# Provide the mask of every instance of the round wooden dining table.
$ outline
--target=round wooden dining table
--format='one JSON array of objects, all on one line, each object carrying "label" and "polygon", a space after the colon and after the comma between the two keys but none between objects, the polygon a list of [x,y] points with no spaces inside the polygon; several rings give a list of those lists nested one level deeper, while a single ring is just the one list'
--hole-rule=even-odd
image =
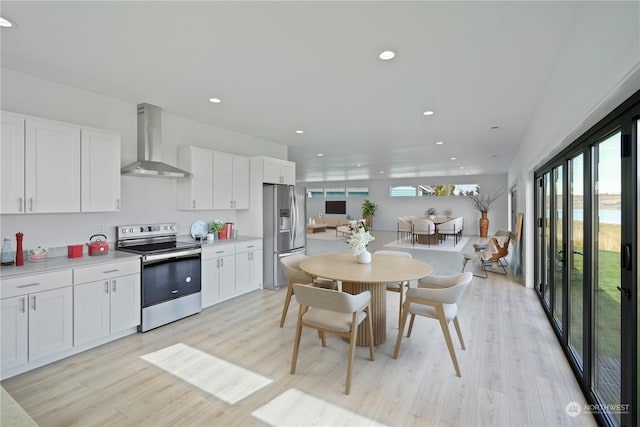
[{"label": "round wooden dining table", "polygon": [[[373,327],[374,344],[378,345],[384,342],[386,338],[386,283],[416,280],[432,273],[433,269],[431,265],[425,262],[409,258],[373,253],[371,264],[360,264],[356,262],[356,257],[350,254],[332,254],[310,257],[301,262],[299,266],[302,270],[315,277],[320,277],[342,281],[342,291],[355,295],[367,290],[371,292],[371,316]],[[358,332],[356,345],[367,346],[367,341],[363,321]]]}]

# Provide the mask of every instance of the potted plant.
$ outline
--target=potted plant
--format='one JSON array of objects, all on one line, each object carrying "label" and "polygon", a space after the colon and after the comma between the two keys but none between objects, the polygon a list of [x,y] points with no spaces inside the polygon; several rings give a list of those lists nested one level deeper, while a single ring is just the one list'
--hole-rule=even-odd
[{"label": "potted plant", "polygon": [[434,208],[429,208],[425,211],[425,215],[427,215],[430,219],[434,219],[437,214],[437,210]]},{"label": "potted plant", "polygon": [[219,238],[218,233],[223,227],[224,225],[222,221],[218,220],[215,220],[210,223],[209,230],[209,232],[214,234],[216,240],[217,239]]},{"label": "potted plant", "polygon": [[464,198],[475,208],[481,213],[481,217],[479,221],[480,237],[487,237],[488,233],[489,221],[487,214],[490,209],[497,200],[501,197],[505,190],[494,188],[483,192],[469,192],[464,194]]},{"label": "potted plant", "polygon": [[377,209],[378,205],[374,203],[368,199],[365,199],[362,204],[362,218],[366,220],[368,228],[369,227],[371,227],[373,218]]}]

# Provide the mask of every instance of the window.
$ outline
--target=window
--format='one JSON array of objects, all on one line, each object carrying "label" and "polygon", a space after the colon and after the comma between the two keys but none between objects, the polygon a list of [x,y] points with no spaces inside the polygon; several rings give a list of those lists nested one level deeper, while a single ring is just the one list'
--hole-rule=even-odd
[{"label": "window", "polygon": [[307,189],[307,197],[310,198],[323,198],[324,196],[324,189],[322,188],[317,188],[313,189]]},{"label": "window", "polygon": [[390,193],[391,197],[415,197],[416,195],[416,187],[412,186],[392,186],[390,190]]},{"label": "window", "polygon": [[480,193],[479,184],[456,184],[450,186],[450,195],[454,196],[475,195]]},{"label": "window", "polygon": [[326,197],[329,198],[345,198],[346,196],[345,188],[327,188],[325,189],[326,193]]},{"label": "window", "polygon": [[369,195],[368,188],[347,188],[347,197],[368,197]]},{"label": "window", "polygon": [[422,197],[437,196],[448,196],[448,185],[437,184],[439,185],[420,185],[418,188],[419,193],[418,195]]}]

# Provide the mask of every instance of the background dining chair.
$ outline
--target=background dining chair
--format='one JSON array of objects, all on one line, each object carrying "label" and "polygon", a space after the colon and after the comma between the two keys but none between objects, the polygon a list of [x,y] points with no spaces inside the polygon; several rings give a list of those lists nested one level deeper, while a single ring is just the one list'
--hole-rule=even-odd
[{"label": "background dining chair", "polygon": [[[411,282],[407,281],[402,282],[394,282],[386,283],[386,291],[396,292],[400,294],[399,298],[399,302],[398,325],[400,326],[405,289],[405,288],[409,288],[410,283]],[[379,250],[374,253],[376,254],[380,254],[396,256],[400,256],[408,258],[412,258],[412,255],[410,253],[401,251],[383,250]]]},{"label": "background dining chair", "polygon": [[461,237],[461,229],[463,221],[462,217],[458,217],[451,220],[438,225],[437,231],[439,236],[445,238],[450,235],[454,237],[454,246],[457,245],[459,237]]},{"label": "background dining chair", "polygon": [[[418,240],[418,236],[435,236],[436,232],[436,228],[434,223],[430,220],[424,219],[416,219],[413,224],[413,233],[414,237],[412,243],[414,244]],[[431,237],[427,241],[428,245],[430,245]]]},{"label": "background dining chair", "polygon": [[457,316],[458,306],[457,304],[473,277],[472,273],[460,273],[452,276],[428,276],[419,280],[418,287],[408,289],[402,313],[401,325],[398,332],[393,358],[397,359],[407,316],[412,314],[407,336],[410,337],[416,315],[437,319],[440,324],[457,377],[461,377],[460,371],[449,329],[448,323],[453,321],[461,347],[464,351],[465,347]]},{"label": "background dining chair", "polygon": [[397,224],[397,240],[398,242],[402,240],[410,237],[413,245],[413,225],[411,221],[404,217],[398,217]]},{"label": "background dining chair", "polygon": [[352,366],[354,358],[358,327],[360,323],[367,319],[366,328],[368,337],[370,360],[374,361],[374,354],[372,324],[370,313],[371,292],[367,291],[355,295],[302,285],[295,283],[294,287],[297,301],[300,305],[296,330],[291,367],[291,374],[295,374],[301,338],[302,328],[306,327],[318,330],[323,347],[326,347],[325,332],[341,336],[349,339],[348,363],[345,390],[345,395],[350,393]]},{"label": "background dining chair", "polygon": [[308,257],[303,254],[294,254],[280,259],[283,269],[284,274],[289,280],[282,313],[281,317],[280,326],[282,328],[284,324],[288,310],[291,298],[294,293],[293,283],[305,284],[326,289],[337,290],[338,288],[337,282],[327,279],[319,278],[313,279],[313,277],[299,268],[299,264]]}]

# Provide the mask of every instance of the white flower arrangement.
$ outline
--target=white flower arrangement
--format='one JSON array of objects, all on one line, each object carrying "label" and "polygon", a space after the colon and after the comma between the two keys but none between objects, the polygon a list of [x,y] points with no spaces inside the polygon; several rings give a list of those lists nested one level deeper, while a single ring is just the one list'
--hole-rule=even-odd
[{"label": "white flower arrangement", "polygon": [[370,233],[365,223],[359,220],[356,227],[350,226],[352,233],[347,242],[352,250],[354,256],[357,256],[364,252],[369,242],[376,239]]}]

